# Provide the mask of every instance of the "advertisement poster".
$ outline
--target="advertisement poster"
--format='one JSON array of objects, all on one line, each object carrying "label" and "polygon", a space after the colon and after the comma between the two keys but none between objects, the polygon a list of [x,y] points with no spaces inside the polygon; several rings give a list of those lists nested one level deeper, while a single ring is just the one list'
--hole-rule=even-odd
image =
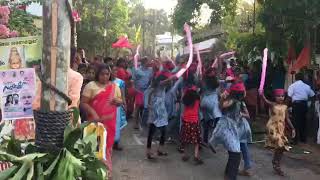
[{"label": "advertisement poster", "polygon": [[[26,70],[22,68],[32,68],[36,65],[40,64],[42,57],[42,36],[33,36],[29,37],[23,37],[4,39],[0,39],[0,80],[3,81],[4,78],[2,76],[7,75],[7,71],[11,69],[16,69],[15,72],[16,78],[11,82],[19,83],[19,76],[23,75],[28,76],[32,76],[25,78],[28,82],[22,83],[29,86],[28,81],[29,82],[34,81],[35,77],[33,69],[29,70],[28,69],[20,74],[20,70]],[[2,117],[0,117],[1,123],[6,124],[0,133],[0,136],[11,134],[13,132],[16,139],[25,140],[30,140],[35,138],[35,123],[32,114],[32,109],[30,109],[29,100],[29,95],[28,88],[24,90],[13,94],[13,87],[11,91],[11,97],[9,90],[5,93],[1,92],[1,113]],[[10,103],[5,108],[5,104],[7,101],[7,97],[9,101],[13,100],[13,103],[18,100],[21,105],[14,107],[9,107]],[[35,93],[35,87],[32,88],[30,94]],[[25,103],[24,107],[20,106]],[[32,72],[32,75],[28,74]],[[34,82],[32,86],[35,86]],[[3,86],[2,82],[0,84]],[[24,99],[21,97],[24,96]],[[10,71],[8,75],[10,75]],[[11,75],[13,76],[13,72]]]},{"label": "advertisement poster", "polygon": [[13,38],[5,39],[1,39],[0,42],[0,70],[3,70],[12,69],[18,66],[21,68],[31,67],[35,64],[39,64],[42,58],[42,38],[38,36],[34,36],[30,37]]},{"label": "advertisement poster", "polygon": [[0,88],[2,116],[2,120],[13,120],[18,119],[33,118],[33,113],[32,104],[35,94],[35,90],[36,86],[35,85],[36,81],[35,76],[35,70],[32,68],[25,69],[20,69],[8,70],[0,71]]}]

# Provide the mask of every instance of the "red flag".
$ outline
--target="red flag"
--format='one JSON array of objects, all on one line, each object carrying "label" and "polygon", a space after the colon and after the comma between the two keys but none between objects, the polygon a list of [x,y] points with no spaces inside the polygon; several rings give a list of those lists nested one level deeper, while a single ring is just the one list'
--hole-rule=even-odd
[{"label": "red flag", "polygon": [[117,42],[112,44],[112,48],[132,48],[132,46],[128,40],[128,38],[124,36],[123,36],[119,38]]},{"label": "red flag", "polygon": [[297,59],[297,60],[293,65],[291,69],[291,71],[296,71],[304,67],[308,67],[310,65],[311,53],[311,49],[309,44],[305,46],[301,52],[298,58]]},{"label": "red flag", "polygon": [[290,42],[288,50],[287,63],[288,64],[290,65],[296,58],[296,53],[294,48],[292,44]]}]

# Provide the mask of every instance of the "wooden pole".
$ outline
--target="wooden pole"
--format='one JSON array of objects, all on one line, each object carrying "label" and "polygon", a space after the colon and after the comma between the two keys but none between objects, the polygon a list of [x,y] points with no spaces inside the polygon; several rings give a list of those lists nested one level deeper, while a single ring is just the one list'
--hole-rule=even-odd
[{"label": "wooden pole", "polygon": [[[70,5],[68,1],[63,0],[45,0],[43,3],[43,50],[42,71],[42,75],[45,81],[56,87],[58,89],[66,94],[67,94],[68,83],[67,80],[67,74],[70,62],[71,29],[71,22]],[[57,95],[52,91],[42,85],[41,111],[67,111],[67,102],[61,97]]]}]

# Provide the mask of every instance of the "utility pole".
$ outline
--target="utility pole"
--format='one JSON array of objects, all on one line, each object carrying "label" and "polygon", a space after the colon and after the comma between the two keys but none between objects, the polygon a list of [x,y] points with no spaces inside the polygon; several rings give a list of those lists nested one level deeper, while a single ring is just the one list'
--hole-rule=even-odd
[{"label": "utility pole", "polygon": [[142,22],[143,30],[142,34],[143,33],[142,35],[143,37],[142,36],[143,40],[142,45],[143,43],[142,48],[142,54],[145,55],[145,9],[143,9],[143,13]]},{"label": "utility pole", "polygon": [[256,0],[254,0],[253,9],[254,7],[253,12],[253,36],[255,33],[256,19]]},{"label": "utility pole", "polygon": [[172,22],[172,28],[171,31],[172,29],[171,35],[172,39],[170,40],[172,40],[171,45],[171,59],[174,59],[173,55],[174,57],[174,26]]},{"label": "utility pole", "polygon": [[153,39],[152,52],[153,56],[155,56],[155,52],[156,40],[156,27],[157,23],[156,20],[157,22],[156,15],[156,11],[154,8],[153,13],[153,28],[154,26],[153,33]]}]

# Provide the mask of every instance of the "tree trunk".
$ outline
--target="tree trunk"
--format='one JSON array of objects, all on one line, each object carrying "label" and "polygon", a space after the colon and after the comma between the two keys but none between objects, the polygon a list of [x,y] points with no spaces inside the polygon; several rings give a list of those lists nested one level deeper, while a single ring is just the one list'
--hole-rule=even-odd
[{"label": "tree trunk", "polygon": [[[58,89],[66,94],[68,89],[67,74],[70,62],[70,55],[71,33],[71,22],[70,5],[68,1],[62,0],[45,0],[43,3],[43,50],[42,71],[42,75],[45,81],[56,87]],[[49,89],[42,86],[41,110],[46,112],[47,111],[67,111],[67,102],[63,98],[59,96]]]}]

